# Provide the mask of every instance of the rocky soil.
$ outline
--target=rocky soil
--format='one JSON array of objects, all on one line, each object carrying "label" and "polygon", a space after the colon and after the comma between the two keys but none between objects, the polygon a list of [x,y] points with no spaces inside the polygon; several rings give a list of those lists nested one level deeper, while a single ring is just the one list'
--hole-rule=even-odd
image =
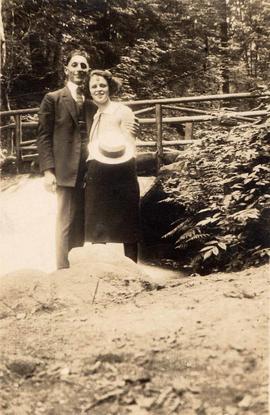
[{"label": "rocky soil", "polygon": [[47,274],[31,270],[16,271],[1,278],[0,316],[1,320],[1,364],[0,369],[1,391],[1,413],[6,415],[71,414],[123,415],[128,414],[143,415],[150,414],[213,415],[267,415],[267,295],[268,289],[267,268],[251,269],[235,274],[217,274],[206,277],[176,277],[166,279],[166,275],[157,282],[129,260],[115,254],[110,256],[88,247],[74,253],[72,269]]}]

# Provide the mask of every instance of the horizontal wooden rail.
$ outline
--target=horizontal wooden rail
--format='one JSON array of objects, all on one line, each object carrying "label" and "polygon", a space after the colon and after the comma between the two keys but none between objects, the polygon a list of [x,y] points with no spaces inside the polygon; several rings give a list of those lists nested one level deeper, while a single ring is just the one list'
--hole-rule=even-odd
[{"label": "horizontal wooden rail", "polygon": [[35,139],[31,139],[33,140],[24,140],[26,141],[22,140],[20,143],[21,143],[21,146],[26,146],[31,145],[36,143],[38,141]]},{"label": "horizontal wooden rail", "polygon": [[[222,114],[222,113],[222,112],[217,110],[213,111],[198,110],[198,109],[193,108],[183,107],[168,105],[163,105],[163,108],[181,111],[184,112],[196,114],[213,115],[217,115]],[[237,119],[245,121],[249,121],[253,122],[254,121],[253,118],[249,117],[244,117],[239,115],[235,115],[232,110],[228,113],[233,114],[234,114],[233,117]],[[226,115],[227,114],[225,109],[223,113]]]},{"label": "horizontal wooden rail", "polygon": [[35,114],[39,111],[39,107],[35,107],[35,108],[24,109],[20,109],[4,111],[0,112],[0,117],[5,116],[9,116],[7,115],[13,116],[18,115],[31,114]]},{"label": "horizontal wooden rail", "polygon": [[22,126],[25,127],[34,127],[38,126],[38,121],[22,121]]},{"label": "horizontal wooden rail", "polygon": [[10,123],[12,124],[1,126],[0,127],[0,131],[8,130],[16,127],[16,124],[14,123]]},{"label": "horizontal wooden rail", "polygon": [[[199,141],[197,140],[166,140],[168,141],[163,140],[163,147],[167,146],[171,146],[184,145],[196,143]],[[136,147],[156,147],[157,145],[156,141],[148,141],[146,142],[142,142],[136,143]]]},{"label": "horizontal wooden rail", "polygon": [[155,110],[155,106],[151,106],[153,107],[144,108],[146,109],[135,110],[134,113],[137,115],[148,112]]},{"label": "horizontal wooden rail", "polygon": [[24,143],[22,142],[20,147],[22,151],[23,150],[37,150],[37,145],[34,144],[30,145],[23,145]]},{"label": "horizontal wooden rail", "polygon": [[22,155],[21,157],[23,161],[30,161],[34,160],[38,158],[38,154],[36,153],[34,154],[30,154]]},{"label": "horizontal wooden rail", "polygon": [[[22,128],[27,127],[36,127],[38,126],[38,122],[36,121],[22,121]],[[1,126],[0,127],[0,131],[3,131],[11,128],[15,128],[16,127],[16,123],[10,123],[12,124]]]},{"label": "horizontal wooden rail", "polygon": [[190,102],[198,102],[228,100],[238,99],[245,98],[256,98],[260,97],[264,98],[266,97],[270,97],[270,93],[261,93],[263,94],[255,93],[237,93],[233,94],[229,94],[207,95],[203,95],[186,97],[172,98],[164,98],[149,100],[126,101],[125,104],[133,106],[139,105],[156,104],[162,104]]},{"label": "horizontal wooden rail", "polygon": [[[226,118],[233,118],[238,116],[242,117],[249,116],[256,117],[261,116],[265,116],[269,114],[269,112],[261,110],[262,111],[247,111],[235,113],[224,113],[217,115],[210,115],[212,114],[206,115],[191,116],[173,117],[166,117],[162,119],[163,124],[164,123],[173,123],[177,122],[180,123],[195,122],[199,122],[213,120],[218,119],[223,117]],[[156,119],[154,118],[139,118],[140,123],[145,124],[154,124],[156,123]]]},{"label": "horizontal wooden rail", "polygon": [[209,114],[209,111],[200,110],[195,108],[181,107],[180,106],[166,105],[164,104],[162,107],[166,109],[170,109],[184,112],[198,114]]}]

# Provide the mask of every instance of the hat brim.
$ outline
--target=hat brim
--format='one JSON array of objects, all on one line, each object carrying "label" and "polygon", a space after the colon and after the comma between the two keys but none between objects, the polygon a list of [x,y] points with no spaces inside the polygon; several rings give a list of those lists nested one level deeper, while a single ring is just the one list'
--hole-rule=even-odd
[{"label": "hat brim", "polygon": [[126,147],[123,155],[122,155],[118,157],[110,157],[106,156],[100,151],[99,144],[98,140],[95,140],[91,143],[90,148],[90,155],[91,159],[93,159],[102,163],[107,164],[113,165],[114,164],[120,164],[128,161],[135,157],[135,148],[132,144],[127,141],[126,143]]}]

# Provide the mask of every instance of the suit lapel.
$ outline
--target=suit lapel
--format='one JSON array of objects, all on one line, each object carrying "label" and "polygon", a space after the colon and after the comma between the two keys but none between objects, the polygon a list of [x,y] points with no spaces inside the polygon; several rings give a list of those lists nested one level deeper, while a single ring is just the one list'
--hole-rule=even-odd
[{"label": "suit lapel", "polygon": [[65,87],[62,91],[62,93],[63,101],[71,115],[75,123],[78,124],[78,118],[77,114],[76,105],[74,99],[73,99],[69,90],[68,87]]}]

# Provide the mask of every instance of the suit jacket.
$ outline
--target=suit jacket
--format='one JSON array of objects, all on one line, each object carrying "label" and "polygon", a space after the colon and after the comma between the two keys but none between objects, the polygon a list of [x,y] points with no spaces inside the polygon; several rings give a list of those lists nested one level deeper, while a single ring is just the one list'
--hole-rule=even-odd
[{"label": "suit jacket", "polygon": [[[38,146],[40,170],[42,172],[49,169],[53,169],[55,173],[57,184],[61,186],[74,187],[77,179],[81,159],[82,145],[76,105],[68,88],[65,87],[56,91],[46,94],[41,104],[38,114],[39,118],[38,133]],[[95,105],[92,101],[85,99],[85,111],[88,137],[92,125],[93,117],[97,109]]]}]

